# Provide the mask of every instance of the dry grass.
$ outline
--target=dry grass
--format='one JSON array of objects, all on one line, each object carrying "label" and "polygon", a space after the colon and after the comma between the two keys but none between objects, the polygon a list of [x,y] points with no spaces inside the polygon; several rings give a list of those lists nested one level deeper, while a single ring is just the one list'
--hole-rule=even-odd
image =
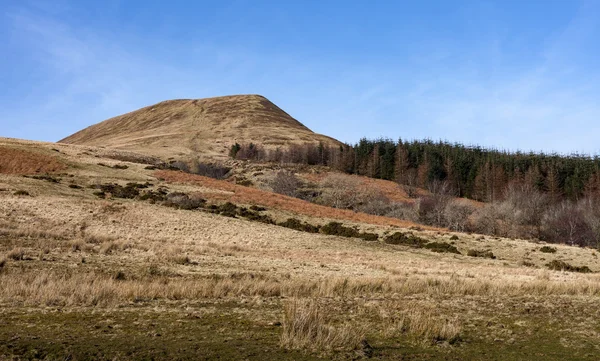
[{"label": "dry grass", "polygon": [[357,349],[364,338],[364,333],[355,326],[345,324],[333,325],[328,316],[327,310],[323,309],[316,300],[303,300],[293,299],[286,304],[284,308],[284,318],[281,342],[282,347],[290,349],[312,350],[320,352],[324,351],[341,350],[347,351]]},{"label": "dry grass", "polygon": [[21,175],[30,174],[39,174],[56,172],[66,169],[66,165],[57,158],[37,152],[20,149],[4,146],[0,146],[0,174],[17,174]]},{"label": "dry grass", "polygon": [[18,248],[14,248],[14,249],[7,253],[7,257],[15,261],[19,261],[23,260],[25,256],[25,252],[23,248],[19,247]]},{"label": "dry grass", "polygon": [[450,319],[441,319],[438,317],[434,317],[432,314],[422,310],[413,310],[403,315],[403,316],[399,323],[399,327],[402,332],[406,332],[429,341],[436,342],[447,341],[452,344],[459,340],[462,328],[459,322],[456,318]]},{"label": "dry grass", "polygon": [[[10,175],[0,175],[0,187],[12,190],[0,193],[0,254],[6,261],[0,273],[0,303],[5,310],[32,309],[60,306],[67,310],[92,307],[106,313],[115,309],[130,309],[141,314],[152,308],[184,313],[197,306],[205,313],[212,304],[219,314],[224,309],[247,307],[244,315],[253,325],[266,325],[277,321],[287,326],[280,342],[286,347],[318,350],[351,349],[363,334],[352,330],[351,325],[359,328],[379,354],[386,347],[414,346],[450,350],[449,344],[460,338],[465,340],[456,350],[466,350],[479,338],[491,343],[515,322],[544,320],[547,315],[568,325],[563,336],[573,343],[590,329],[600,294],[600,275],[546,270],[544,265],[555,260],[600,271],[597,251],[556,244],[556,253],[539,252],[541,245],[524,241],[462,234],[452,240],[446,231],[429,230],[411,232],[432,242],[453,243],[464,255],[436,254],[430,251],[303,232],[200,212],[179,210],[135,200],[98,200],[87,187],[74,193],[66,184],[54,185]],[[294,199],[220,181],[173,172],[156,172],[172,183],[166,184],[151,178],[143,166],[132,164],[126,172],[95,165],[99,160],[91,149],[89,155],[80,156],[94,166],[80,166],[72,180],[78,184],[140,181],[168,187],[170,191],[201,192],[205,198],[266,206],[273,219],[298,218],[316,224],[325,218],[351,221],[362,230],[378,233],[382,238],[396,231],[408,232],[387,225],[412,225],[389,219],[330,209]],[[465,256],[469,249],[489,249],[497,256],[496,260]],[[82,148],[60,145],[61,157],[81,152]],[[11,194],[17,187],[31,191],[36,197],[17,197]],[[504,322],[506,328],[489,331],[487,323]],[[13,260],[11,252],[23,255],[24,261]],[[588,333],[586,337],[597,344],[600,337]],[[534,330],[532,326],[519,326],[524,333]],[[382,346],[377,340],[393,343]]]},{"label": "dry grass", "polygon": [[[209,299],[238,299],[242,297],[257,297],[344,298],[363,297],[369,299],[391,299],[421,295],[429,297],[501,297],[516,298],[521,297],[578,296],[599,297],[600,286],[597,278],[568,283],[540,279],[526,282],[449,280],[443,278],[429,277],[424,279],[396,277],[392,278],[330,278],[319,280],[312,280],[304,278],[284,278],[259,274],[235,273],[223,276],[185,277],[166,268],[158,269],[134,269],[124,272],[132,277],[123,280],[115,281],[110,274],[86,271],[74,273],[57,272],[48,270],[42,273],[17,271],[12,268],[0,275],[0,298],[2,302],[33,305],[89,306],[93,305],[116,306],[139,300],[186,300]],[[406,321],[422,317],[425,323],[425,315],[409,314]],[[416,325],[409,326],[416,333],[422,332]]]},{"label": "dry grass", "polygon": [[297,143],[322,143],[333,146],[340,146],[339,142],[331,138],[314,133],[262,96],[254,95],[231,96],[192,100],[176,100],[166,101],[125,114],[87,128],[60,141],[62,143],[99,146],[137,151],[165,159],[193,153],[225,158],[231,145],[235,142],[242,144],[249,143],[260,144],[268,148]]}]

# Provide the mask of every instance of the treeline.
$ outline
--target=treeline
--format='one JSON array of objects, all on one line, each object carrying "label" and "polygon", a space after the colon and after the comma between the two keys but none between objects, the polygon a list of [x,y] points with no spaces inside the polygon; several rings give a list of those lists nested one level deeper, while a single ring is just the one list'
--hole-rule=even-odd
[{"label": "treeline", "polygon": [[597,198],[600,194],[600,158],[577,154],[569,155],[511,152],[439,141],[410,141],[382,139],[373,140],[361,139],[357,144],[334,147],[326,147],[322,144],[293,145],[285,150],[279,149],[266,151],[259,145],[234,145],[231,149],[230,155],[238,159],[250,159],[264,161],[327,166],[349,174],[354,174],[395,181],[409,187],[430,188],[441,181],[447,183],[454,195],[486,202],[493,202],[503,200],[508,186],[512,184],[526,185],[549,196],[552,200],[567,199],[576,200],[585,197]]}]

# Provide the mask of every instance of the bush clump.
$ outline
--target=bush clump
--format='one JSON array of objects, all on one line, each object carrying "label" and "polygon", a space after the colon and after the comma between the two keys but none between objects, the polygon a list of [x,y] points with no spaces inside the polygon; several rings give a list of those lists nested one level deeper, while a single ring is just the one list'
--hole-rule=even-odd
[{"label": "bush clump", "polygon": [[100,191],[93,193],[101,198],[105,198],[108,193],[113,197],[117,198],[130,199],[134,199],[140,195],[140,189],[151,188],[152,184],[147,182],[142,184],[138,183],[128,183],[124,186],[117,184],[103,184],[94,187],[100,189]]},{"label": "bush clump", "polygon": [[231,170],[231,168],[218,164],[202,163],[197,160],[193,160],[190,165],[188,172],[190,173],[208,177],[216,179],[225,179],[228,175]]},{"label": "bush clump", "polygon": [[544,246],[540,248],[540,252],[547,253],[556,253],[557,251],[556,247]]},{"label": "bush clump", "polygon": [[487,250],[476,250],[472,249],[467,252],[467,254],[468,256],[473,257],[485,258],[496,259],[496,257],[491,251]]},{"label": "bush clump", "polygon": [[230,202],[227,202],[217,207],[216,212],[217,213],[224,216],[235,218],[238,212],[238,207],[234,204]]},{"label": "bush clump", "polygon": [[255,211],[249,210],[243,207],[238,210],[238,215],[247,219],[251,221],[255,221],[267,224],[275,224],[275,222],[267,215],[262,215],[259,213]]},{"label": "bush clump", "polygon": [[70,183],[69,188],[74,189],[81,189],[82,187],[76,184],[71,184]]},{"label": "bush clump", "polygon": [[591,269],[587,266],[574,266],[564,261],[560,260],[554,260],[546,264],[546,268],[547,266],[550,270],[563,271],[576,272],[583,273],[592,273]]},{"label": "bush clump", "polygon": [[192,198],[188,195],[184,193],[180,192],[175,192],[167,195],[163,205],[179,209],[190,210],[201,208],[206,204],[206,200],[199,198]]},{"label": "bush clump", "polygon": [[320,227],[319,226],[315,226],[307,223],[304,223],[299,220],[295,218],[289,218],[284,222],[282,222],[278,224],[280,226],[304,232],[313,233],[318,233],[320,229]]},{"label": "bush clump", "polygon": [[376,241],[378,238],[377,234],[371,233],[367,233],[359,232],[357,229],[343,226],[340,222],[331,222],[321,227],[320,231],[325,234],[329,235],[333,235],[351,238],[360,238],[367,241]]},{"label": "bush clump", "polygon": [[14,195],[19,196],[28,196],[30,195],[29,192],[28,192],[24,190],[17,190],[14,194]]},{"label": "bush clump", "polygon": [[42,180],[47,181],[53,183],[60,183],[60,179],[50,176],[52,175],[46,174],[44,175],[25,176],[24,177],[38,180]]},{"label": "bush clump", "polygon": [[146,191],[138,197],[140,198],[139,199],[144,201],[149,199],[150,203],[162,202],[167,200],[167,196],[168,192],[167,190],[163,188],[159,188],[158,190],[154,191],[155,190],[150,190]]},{"label": "bush clump", "polygon": [[456,235],[452,235],[450,238],[450,240],[459,240],[459,237]]},{"label": "bush clump", "polygon": [[428,243],[423,247],[437,253],[448,253],[461,254],[457,248],[453,245],[447,243],[441,242],[430,242],[432,243]]},{"label": "bush clump", "polygon": [[427,244],[427,240],[409,233],[396,232],[396,233],[390,235],[385,238],[384,242],[389,244],[398,245],[405,245],[410,246],[416,248],[423,248]]}]

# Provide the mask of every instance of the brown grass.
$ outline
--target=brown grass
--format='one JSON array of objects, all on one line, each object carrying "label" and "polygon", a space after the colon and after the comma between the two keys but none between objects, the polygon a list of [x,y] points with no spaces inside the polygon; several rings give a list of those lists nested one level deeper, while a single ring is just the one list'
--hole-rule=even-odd
[{"label": "brown grass", "polygon": [[8,251],[7,257],[10,259],[17,261],[23,260],[25,256],[25,252],[23,248],[19,247],[17,248],[15,248],[9,252]]},{"label": "brown grass", "polygon": [[250,143],[259,144],[267,148],[272,148],[282,144],[286,145],[305,142],[314,143],[322,142],[326,145],[339,146],[339,142],[329,137],[314,133],[268,100],[260,95],[239,95],[202,99],[186,99],[166,101],[115,117],[82,130],[60,141],[62,143],[99,146],[137,151],[145,154],[166,158],[192,154],[226,157],[231,145],[236,142],[241,144]]},{"label": "brown grass", "polygon": [[15,174],[22,175],[31,174],[50,173],[60,171],[67,168],[65,164],[55,157],[35,152],[19,149],[4,146],[0,146],[0,174]]},{"label": "brown grass", "polygon": [[365,223],[376,225],[404,227],[419,227],[430,230],[442,230],[437,228],[419,225],[413,222],[386,217],[370,215],[349,210],[338,209],[314,204],[303,200],[248,187],[241,186],[224,181],[196,175],[173,171],[156,171],[155,176],[168,182],[192,184],[203,187],[228,192],[226,193],[206,192],[201,195],[211,200],[227,201],[239,204],[254,204],[313,217],[320,218],[334,219]]},{"label": "brown grass", "polygon": [[[181,278],[167,268],[154,270],[148,269],[145,274],[129,273],[136,276],[123,281],[114,279],[111,274],[83,272],[72,273],[51,271],[33,272],[8,271],[0,274],[0,301],[27,305],[100,306],[116,306],[139,300],[187,300],[210,299],[234,299],[242,297],[255,297],[346,298],[385,299],[389,297],[424,295],[431,297],[512,297],[535,296],[589,296],[596,297],[600,295],[600,285],[599,281],[581,279],[569,283],[540,279],[532,281],[491,281],[456,279],[446,279],[442,277],[410,278],[401,277],[381,278],[370,277],[354,278],[335,277],[317,280],[261,276],[250,274],[236,274],[198,278]],[[415,334],[429,335],[422,329],[431,329],[432,325],[416,326],[421,323],[435,323],[434,319],[428,320],[426,314],[406,314],[406,322],[414,321],[412,325],[407,324]],[[441,325],[436,337],[454,329],[451,322],[446,326]]]},{"label": "brown grass", "polygon": [[283,328],[280,341],[283,348],[318,351],[339,350],[343,350],[347,351],[356,349],[364,338],[364,334],[358,328],[347,324],[337,325],[332,325],[328,315],[327,310],[323,310],[318,301],[314,300],[303,301],[297,299],[293,299],[286,304],[284,308],[284,317]]}]

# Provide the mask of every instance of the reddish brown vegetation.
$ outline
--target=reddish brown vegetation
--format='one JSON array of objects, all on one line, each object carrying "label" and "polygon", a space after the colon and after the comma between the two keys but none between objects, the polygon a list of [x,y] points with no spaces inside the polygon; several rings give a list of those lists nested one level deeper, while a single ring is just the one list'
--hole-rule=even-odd
[{"label": "reddish brown vegetation", "polygon": [[25,174],[50,173],[62,170],[66,168],[66,165],[56,158],[51,156],[29,151],[7,147],[0,146],[0,173],[5,174]]},{"label": "reddish brown vegetation", "polygon": [[225,191],[232,193],[203,193],[203,197],[212,200],[229,201],[234,203],[249,204],[255,204],[277,209],[314,217],[344,220],[371,224],[404,227],[419,226],[426,229],[438,229],[430,227],[423,227],[412,222],[398,219],[359,213],[349,210],[337,209],[314,204],[300,199],[269,192],[253,188],[236,185],[229,182],[196,175],[173,171],[156,171],[155,176],[170,182],[189,183],[213,189]]},{"label": "reddish brown vegetation", "polygon": [[[362,176],[352,175],[346,175],[349,177],[354,177],[363,184],[367,188],[373,188],[378,190],[388,199],[393,202],[414,203],[414,199],[409,198],[405,190],[396,183],[388,180],[370,178]],[[328,173],[321,173],[319,174],[303,174],[302,177],[312,182],[320,182],[330,174]],[[419,193],[427,193],[423,190],[419,190]]]}]

